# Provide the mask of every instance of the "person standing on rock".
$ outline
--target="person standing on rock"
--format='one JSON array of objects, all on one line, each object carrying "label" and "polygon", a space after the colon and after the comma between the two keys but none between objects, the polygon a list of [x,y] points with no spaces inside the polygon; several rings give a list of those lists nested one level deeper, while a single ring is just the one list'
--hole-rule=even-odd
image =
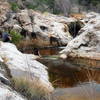
[{"label": "person standing on rock", "polygon": [[34,48],[33,51],[34,55],[36,55],[40,57],[41,57],[40,53],[38,48]]},{"label": "person standing on rock", "polygon": [[0,31],[0,41],[2,41],[2,31]]},{"label": "person standing on rock", "polygon": [[4,32],[0,32],[0,37],[3,42],[11,42],[12,38],[11,40],[11,37],[8,32],[2,31]]}]

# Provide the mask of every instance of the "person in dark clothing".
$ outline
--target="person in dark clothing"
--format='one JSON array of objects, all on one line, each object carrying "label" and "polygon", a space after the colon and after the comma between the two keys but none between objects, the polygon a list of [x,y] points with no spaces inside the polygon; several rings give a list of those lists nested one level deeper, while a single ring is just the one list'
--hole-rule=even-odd
[{"label": "person in dark clothing", "polygon": [[2,41],[5,42],[11,42],[11,36],[7,33],[9,32],[3,32],[2,35]]},{"label": "person in dark clothing", "polygon": [[26,37],[28,35],[28,31],[23,28],[20,33],[21,33],[22,36]]},{"label": "person in dark clothing", "polygon": [[52,46],[54,42],[57,43],[58,46],[60,46],[59,39],[55,37],[51,36],[50,37],[50,43]]},{"label": "person in dark clothing", "polygon": [[2,37],[2,31],[0,31],[0,40]]},{"label": "person in dark clothing", "polygon": [[34,48],[33,51],[34,55],[40,56],[40,54],[38,48]]}]

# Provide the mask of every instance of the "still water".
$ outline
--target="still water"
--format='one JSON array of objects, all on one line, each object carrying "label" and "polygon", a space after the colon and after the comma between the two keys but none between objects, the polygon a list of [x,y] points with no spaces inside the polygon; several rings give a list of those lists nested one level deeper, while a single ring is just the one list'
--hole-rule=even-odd
[{"label": "still water", "polygon": [[[87,59],[79,58],[68,58],[67,60],[63,60],[58,58],[57,55],[61,48],[54,48],[56,49],[51,48],[47,49],[48,48],[42,49],[44,48],[40,49],[39,48],[40,55],[41,53],[42,58],[38,60],[40,62],[48,67],[48,69],[50,80],[54,87],[55,87],[55,91],[52,94],[52,100],[100,100],[100,61],[96,60]],[[25,52],[28,53],[32,53],[31,49],[29,52],[29,50]]]}]

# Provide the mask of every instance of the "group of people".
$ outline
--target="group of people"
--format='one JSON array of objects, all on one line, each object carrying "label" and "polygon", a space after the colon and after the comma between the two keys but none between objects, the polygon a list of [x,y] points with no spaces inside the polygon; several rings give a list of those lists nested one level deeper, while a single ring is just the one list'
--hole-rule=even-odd
[{"label": "group of people", "polygon": [[11,42],[12,39],[9,33],[5,31],[0,31],[0,40],[4,42]]}]

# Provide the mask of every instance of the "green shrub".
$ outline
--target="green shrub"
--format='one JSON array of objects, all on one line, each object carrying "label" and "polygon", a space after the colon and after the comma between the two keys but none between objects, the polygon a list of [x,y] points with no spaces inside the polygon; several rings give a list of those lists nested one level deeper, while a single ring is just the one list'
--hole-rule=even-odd
[{"label": "green shrub", "polygon": [[11,4],[11,9],[15,12],[19,9],[19,5],[16,3],[14,2],[9,4]]},{"label": "green shrub", "polygon": [[27,5],[28,10],[29,9],[33,9],[33,11],[36,7],[37,9],[37,5],[29,4],[31,5]]},{"label": "green shrub", "polygon": [[22,39],[23,38],[20,33],[16,32],[15,30],[11,30],[10,33],[10,34],[12,38],[11,42],[15,44],[18,44]]}]

